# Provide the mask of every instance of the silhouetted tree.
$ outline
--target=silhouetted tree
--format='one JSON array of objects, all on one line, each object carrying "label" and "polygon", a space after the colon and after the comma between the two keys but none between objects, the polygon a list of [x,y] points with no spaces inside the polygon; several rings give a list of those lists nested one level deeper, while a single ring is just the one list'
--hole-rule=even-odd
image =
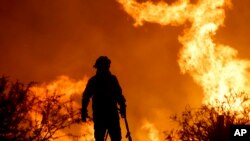
[{"label": "silhouetted tree", "polygon": [[171,116],[171,119],[179,125],[179,129],[173,129],[170,131],[166,132],[166,140],[172,141],[176,140],[189,141],[221,141],[221,140],[225,141],[229,141],[229,126],[233,124],[250,124],[250,106],[245,106],[242,111],[234,111],[232,106],[230,108],[230,102],[234,102],[236,99],[236,97],[241,97],[242,101],[241,105],[247,104],[249,105],[250,100],[248,96],[244,92],[239,94],[231,94],[231,96],[225,97],[226,102],[220,103],[220,105],[218,100],[216,105],[204,105],[197,109],[192,109],[188,105],[181,115],[177,115]]},{"label": "silhouetted tree", "polygon": [[6,77],[2,76],[0,79],[0,140],[19,140],[17,141],[28,140],[43,141],[57,138],[59,137],[54,136],[57,131],[71,126],[71,125],[80,121],[80,110],[74,110],[72,106],[72,100],[62,101],[61,98],[63,95],[54,94],[52,95],[48,95],[45,93],[43,98],[36,96],[30,89],[35,83],[30,83],[26,86],[19,82],[11,83]]}]

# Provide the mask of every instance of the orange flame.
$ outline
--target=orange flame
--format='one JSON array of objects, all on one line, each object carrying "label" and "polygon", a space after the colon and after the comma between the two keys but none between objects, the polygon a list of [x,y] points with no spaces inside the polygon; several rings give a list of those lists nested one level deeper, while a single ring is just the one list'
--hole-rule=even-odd
[{"label": "orange flame", "polygon": [[[83,123],[77,126],[79,126],[78,130],[79,128],[80,130],[80,137],[76,137],[64,136],[66,135],[65,131],[59,131],[59,132],[55,134],[55,136],[59,136],[61,138],[56,139],[56,141],[61,141],[78,140],[82,141],[80,140],[87,141],[92,141],[96,140],[94,138],[94,127],[93,122],[89,122],[91,121],[84,123]],[[69,130],[74,130],[74,128],[73,126],[72,129]]]},{"label": "orange flame", "polygon": [[[45,93],[47,96],[55,94],[64,94],[63,98],[61,99],[67,101],[72,95],[76,95],[81,96],[83,91],[85,88],[87,82],[87,78],[86,77],[81,80],[75,81],[77,80],[72,79],[67,76],[59,76],[59,77],[51,82],[47,83],[43,83],[33,87],[31,89],[38,97],[42,99],[46,97]],[[68,129],[64,130],[60,130],[53,136],[56,137],[60,137],[54,140],[58,140],[63,141],[73,140],[77,140],[94,141],[94,133],[93,122],[91,121],[87,121],[89,122],[78,124],[79,125],[74,125]],[[158,129],[156,128],[154,124],[146,120],[143,124],[141,129],[138,134],[139,140],[156,141],[160,141],[160,137]],[[31,113],[32,118],[35,120],[42,120],[42,116],[37,113]],[[75,110],[81,106],[75,101],[73,101],[75,105],[74,106]],[[67,136],[68,134],[72,134],[74,136]],[[122,131],[125,131],[124,127],[123,127]],[[77,128],[77,133],[76,131]]]},{"label": "orange flame", "polygon": [[[57,79],[49,83],[43,83],[33,87],[31,89],[32,92],[41,99],[46,98],[44,97],[49,96],[55,94],[63,95],[60,100],[65,101],[67,101],[73,96],[81,97],[82,93],[85,88],[87,81],[87,77],[86,77],[81,80],[76,80],[72,79],[67,76],[59,76]],[[61,137],[57,139],[60,140],[66,140],[64,141],[70,140],[74,140],[73,137],[69,137],[65,135],[70,134],[74,136],[80,136],[76,138],[79,140],[94,141],[94,134],[93,123],[92,121],[88,121],[88,122],[77,125],[73,125],[70,129],[71,130],[61,130],[57,132],[54,136],[57,137]],[[41,122],[42,118],[42,116],[37,113],[31,113],[32,119],[36,120]],[[76,110],[81,107],[80,102],[79,104],[79,99],[73,99],[73,108]],[[80,131],[76,131],[80,134],[76,135],[75,134],[75,129],[80,129]]]},{"label": "orange flame", "polygon": [[85,88],[87,82],[87,78],[85,78],[82,80],[77,81],[68,77],[69,76],[64,76],[60,76],[55,80],[49,83],[43,83],[38,85],[40,86],[32,87],[31,90],[34,91],[37,96],[44,97],[45,95],[43,94],[48,93],[46,94],[51,95],[54,93],[63,94],[67,97],[69,97],[75,94],[81,95],[83,91]]},{"label": "orange flame", "polygon": [[240,94],[242,92],[249,93],[249,73],[247,70],[250,65],[250,61],[237,58],[237,51],[231,47],[226,45],[216,43],[213,41],[213,37],[218,29],[223,25],[225,17],[225,8],[231,6],[230,0],[199,0],[196,4],[192,4],[189,0],[179,0],[171,5],[169,5],[165,2],[153,3],[151,1],[140,3],[134,0],[118,0],[119,3],[123,5],[125,11],[135,19],[135,26],[143,25],[143,22],[148,22],[157,23],[163,25],[175,25],[175,26],[184,24],[188,22],[192,25],[186,29],[183,35],[179,37],[179,41],[182,43],[183,47],[180,52],[178,62],[182,73],[187,73],[191,75],[196,83],[202,86],[205,95],[204,102],[206,104],[210,104],[215,107],[219,107],[221,104],[228,111],[230,106],[232,111],[240,111],[244,109],[243,100],[241,96],[237,95],[234,100],[229,102],[225,97],[232,97],[232,93]]},{"label": "orange flame", "polygon": [[148,136],[147,135],[147,140],[150,141],[160,141],[159,132],[156,128],[153,123],[151,123],[148,121],[147,121],[143,124],[142,129],[146,131]]}]

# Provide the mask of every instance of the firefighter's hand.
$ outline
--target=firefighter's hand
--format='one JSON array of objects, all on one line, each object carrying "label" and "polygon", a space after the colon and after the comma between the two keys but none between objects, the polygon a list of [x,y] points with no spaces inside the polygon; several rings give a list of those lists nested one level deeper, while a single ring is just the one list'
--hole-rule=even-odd
[{"label": "firefighter's hand", "polygon": [[88,115],[87,110],[82,110],[81,114],[81,118],[83,122],[86,122],[88,117]]},{"label": "firefighter's hand", "polygon": [[120,113],[122,118],[125,118],[126,116],[126,106],[124,105],[125,106],[121,106],[120,109]]}]

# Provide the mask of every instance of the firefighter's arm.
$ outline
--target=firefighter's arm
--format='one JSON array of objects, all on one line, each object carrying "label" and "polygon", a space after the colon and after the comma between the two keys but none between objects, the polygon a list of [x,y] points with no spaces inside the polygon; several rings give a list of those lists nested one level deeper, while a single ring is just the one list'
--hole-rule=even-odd
[{"label": "firefighter's arm", "polygon": [[120,113],[122,118],[125,118],[126,116],[126,101],[123,95],[121,94],[119,99],[118,102],[120,106]]},{"label": "firefighter's arm", "polygon": [[117,101],[120,107],[120,113],[122,118],[126,117],[126,100],[122,93],[122,90],[116,77],[115,76],[116,91],[117,97]]},{"label": "firefighter's arm", "polygon": [[90,99],[92,96],[92,85],[90,80],[89,80],[83,93],[82,100],[82,104],[81,117],[83,122],[85,122],[88,116],[88,112],[87,109]]}]

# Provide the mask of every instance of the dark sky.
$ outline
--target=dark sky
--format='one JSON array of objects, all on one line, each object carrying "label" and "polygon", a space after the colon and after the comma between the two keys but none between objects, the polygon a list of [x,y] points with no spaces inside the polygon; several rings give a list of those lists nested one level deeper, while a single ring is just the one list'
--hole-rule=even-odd
[{"label": "dark sky", "polygon": [[[178,53],[181,46],[177,38],[183,31],[183,26],[178,27],[162,26],[155,24],[146,24],[141,27],[134,27],[132,18],[123,11],[121,6],[114,0],[20,0],[0,0],[0,74],[4,74],[24,82],[33,81],[43,82],[52,80],[61,75],[67,75],[76,79],[80,79],[84,76],[90,76],[94,74],[93,64],[98,56],[103,55],[109,56],[112,61],[111,68],[112,72],[117,75],[123,89],[124,93],[127,98],[130,109],[129,113],[137,118],[148,118],[151,120],[157,120],[157,111],[165,111],[167,118],[169,113],[180,112],[187,104],[196,105],[201,104],[202,94],[201,88],[187,75],[180,74],[180,70],[177,63]],[[216,42],[231,45],[239,51],[239,56],[243,58],[250,59],[249,45],[250,27],[250,12],[248,11],[250,4],[250,0],[233,0],[233,8],[227,11],[227,15],[224,27],[219,30],[218,34],[214,38]]]}]

